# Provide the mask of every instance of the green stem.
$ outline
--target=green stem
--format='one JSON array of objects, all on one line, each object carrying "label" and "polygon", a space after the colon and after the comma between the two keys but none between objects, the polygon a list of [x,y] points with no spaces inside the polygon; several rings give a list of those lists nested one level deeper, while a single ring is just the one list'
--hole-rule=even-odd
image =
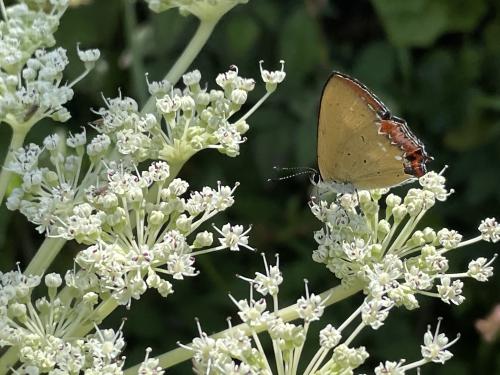
[{"label": "green stem", "polygon": [[0,10],[2,17],[6,23],[7,21],[8,23],[8,19],[6,10],[5,5],[3,0],[0,0]]},{"label": "green stem", "polygon": [[[327,306],[332,305],[358,292],[363,288],[357,284],[349,287],[341,285],[332,288],[320,294],[320,296],[324,301],[324,305]],[[166,369],[189,359],[193,356],[193,352],[187,349],[181,347],[165,353],[157,357],[160,366]],[[216,339],[230,334],[236,330],[243,330],[246,335],[249,336],[254,332],[258,333],[265,330],[264,326],[250,328],[249,326],[243,323],[233,327],[222,331],[210,336],[212,338]],[[296,304],[294,304],[278,311],[277,314],[280,317],[286,322],[292,321],[299,318]],[[130,375],[137,374],[140,364],[135,366],[131,367],[124,371],[124,375]]]},{"label": "green stem", "polygon": [[11,367],[19,360],[19,351],[18,349],[14,347],[10,347],[0,358],[0,375],[1,375],[5,374],[9,372]]},{"label": "green stem", "polygon": [[13,132],[11,140],[6,157],[3,164],[4,168],[2,168],[0,175],[0,204],[2,203],[10,181],[13,175],[11,171],[6,170],[5,168],[12,159],[16,150],[21,147],[22,147],[26,136],[29,129],[29,127],[13,127]]},{"label": "green stem", "polygon": [[94,324],[98,325],[108,316],[119,306],[113,298],[109,297],[108,299],[104,301],[97,307],[89,318],[89,322],[85,325],[77,326],[73,329],[68,331],[67,337],[83,337],[87,334],[94,328]]},{"label": "green stem", "polygon": [[132,59],[131,64],[132,82],[134,90],[138,98],[139,103],[143,104],[146,100],[147,93],[145,75],[145,71],[142,59],[142,54],[141,45],[136,37],[137,31],[137,21],[135,11],[135,7],[136,0],[125,0],[124,5],[125,32]]},{"label": "green stem", "polygon": [[[197,30],[189,43],[177,61],[164,78],[174,86],[189,67],[206,43],[218,21],[220,18],[215,19],[201,20]],[[155,97],[151,96],[146,103],[141,113],[148,113],[154,111],[155,101]]]},{"label": "green stem", "polygon": [[43,275],[60,251],[66,242],[66,240],[61,238],[55,238],[47,237],[42,244],[28,265],[23,274],[30,275]]}]

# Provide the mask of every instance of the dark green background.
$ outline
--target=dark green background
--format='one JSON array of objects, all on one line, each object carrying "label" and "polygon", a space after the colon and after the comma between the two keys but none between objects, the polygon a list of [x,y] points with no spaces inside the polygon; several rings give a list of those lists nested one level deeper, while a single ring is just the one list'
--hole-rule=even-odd
[{"label": "dark green background", "polygon": [[[277,91],[251,119],[247,142],[238,158],[230,159],[213,151],[203,151],[188,162],[181,174],[195,188],[221,181],[228,184],[240,181],[235,205],[215,221],[252,224],[251,244],[272,259],[276,251],[280,253],[285,282],[280,294],[282,306],[293,303],[303,292],[303,278],[309,278],[311,290],[321,292],[337,283],[332,274],[311,260],[311,252],[316,247],[311,233],[320,227],[308,209],[309,184],[307,178],[298,178],[279,183],[267,183],[267,178],[275,176],[271,166],[315,166],[316,112],[321,88],[331,70],[339,70],[357,78],[373,89],[397,115],[404,117],[435,159],[430,168],[438,171],[448,163],[447,183],[457,191],[450,200],[432,210],[421,225],[458,229],[466,237],[475,236],[481,218],[499,215],[500,91],[500,2],[495,0],[456,0],[288,1],[251,0],[248,4],[236,8],[223,18],[206,46],[192,66],[202,71],[204,82],[214,85],[215,75],[235,63],[243,76],[259,78],[258,61],[264,58],[266,67],[278,68],[280,58],[286,59],[287,78]],[[169,69],[195,30],[195,19],[180,17],[175,10],[158,15],[150,13],[142,2],[127,9],[137,20],[136,27],[127,26],[124,1],[95,0],[91,4],[68,10],[57,36],[59,42],[69,50],[73,63],[67,70],[67,77],[76,77],[82,69],[75,57],[75,44],[101,48],[103,63],[84,81],[76,86],[76,96],[70,106],[74,118],[64,126],[73,132],[95,118],[88,108],[103,105],[100,95],[116,96],[118,87],[125,94],[142,101],[146,94],[143,82],[134,80],[130,64],[133,55],[140,56],[152,79],[160,79]],[[104,326],[117,327],[122,316],[128,317],[125,327],[129,365],[142,359],[145,346],[152,346],[155,355],[175,347],[177,341],[188,342],[196,333],[194,318],[199,317],[205,330],[210,333],[226,328],[225,317],[235,315],[235,308],[226,296],[229,291],[237,297],[247,296],[248,287],[234,278],[235,273],[251,276],[262,268],[260,255],[244,251],[240,253],[221,253],[199,258],[200,277],[175,283],[175,294],[164,300],[152,292],[133,304],[131,310],[118,309]],[[464,293],[468,300],[461,306],[452,308],[440,302],[421,298],[422,308],[414,312],[394,311],[378,332],[366,331],[355,341],[355,345],[366,345],[371,355],[365,373],[381,360],[405,358],[409,361],[419,359],[421,342],[428,322],[434,325],[438,316],[444,316],[443,328],[452,338],[459,331],[463,338],[451,349],[456,356],[445,367],[430,365],[423,368],[423,374],[500,374],[499,344],[483,343],[474,328],[475,320],[486,315],[498,301],[499,279],[496,275],[488,284],[467,280]],[[10,269],[17,260],[25,265],[41,240],[24,218],[3,208],[0,216],[1,270]],[[492,255],[498,246],[482,244],[457,251],[451,262],[455,273],[464,270],[472,257]],[[359,296],[328,309],[322,322],[315,327],[341,323],[361,300]],[[69,244],[54,268],[61,271],[71,267],[77,245]],[[33,129],[29,139],[38,141],[54,127],[45,121]],[[319,345],[315,329],[310,332],[304,355],[308,358]],[[256,102],[265,91],[259,83],[248,102]],[[0,126],[1,148],[7,148],[8,130]],[[187,363],[167,372],[171,374],[188,373]],[[138,48],[131,50],[131,40]]]}]

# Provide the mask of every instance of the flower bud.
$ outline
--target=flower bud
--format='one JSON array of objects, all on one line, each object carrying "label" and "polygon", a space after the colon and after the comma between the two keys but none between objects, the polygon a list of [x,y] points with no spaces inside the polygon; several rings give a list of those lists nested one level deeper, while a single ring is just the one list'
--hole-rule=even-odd
[{"label": "flower bud", "polygon": [[207,231],[205,231],[197,233],[196,237],[193,243],[193,247],[196,248],[200,248],[204,247],[211,246],[213,242],[213,234]]}]

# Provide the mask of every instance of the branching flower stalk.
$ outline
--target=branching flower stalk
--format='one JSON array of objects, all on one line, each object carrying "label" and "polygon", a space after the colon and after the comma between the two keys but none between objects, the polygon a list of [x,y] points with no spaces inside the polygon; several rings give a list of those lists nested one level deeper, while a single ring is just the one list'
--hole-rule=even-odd
[{"label": "branching flower stalk", "polygon": [[[309,293],[307,279],[305,283],[305,296],[300,298],[293,307],[296,314],[293,318],[302,320],[303,324],[292,324],[287,322],[285,317],[276,310],[279,288],[283,280],[278,264],[269,267],[264,257],[265,274],[256,272],[254,279],[239,277],[250,284],[250,295],[248,299],[238,300],[229,296],[239,310],[238,315],[245,324],[233,328],[229,319],[229,329],[222,333],[209,337],[202,331],[201,324],[197,322],[199,337],[194,339],[192,345],[187,346],[180,344],[183,349],[190,351],[193,357],[194,372],[198,374],[267,374],[289,375],[302,374],[349,374],[362,365],[369,355],[365,347],[361,346],[354,348],[350,346],[363,328],[370,327],[377,330],[383,324],[394,304],[389,300],[381,300],[376,303],[367,297],[360,307],[337,328],[328,323],[319,333],[319,349],[310,360],[301,365],[301,356],[310,325],[322,317],[328,297]],[[421,347],[422,358],[406,365],[404,359],[397,362],[386,361],[374,369],[375,374],[403,374],[407,371],[431,362],[444,363],[453,356],[447,349],[457,341],[459,337],[451,341],[443,334],[439,332],[441,322],[440,318],[435,332],[431,332],[430,326],[424,336],[424,343]],[[274,362],[264,350],[257,333],[266,330],[272,342]],[[344,333],[359,317],[361,321],[344,337]],[[261,294],[262,298],[254,299],[254,292]],[[159,356],[159,365],[167,367]],[[268,308],[268,299],[274,307]],[[134,373],[128,370],[124,374]]]},{"label": "branching flower stalk", "polygon": [[[79,58],[84,62],[85,68],[84,72],[72,82],[62,85],[63,71],[69,62],[64,49],[59,48],[49,51],[44,50],[56,44],[52,34],[57,30],[60,18],[64,13],[68,5],[66,0],[32,4],[22,3],[5,8],[2,0],[3,19],[0,23],[0,30],[2,37],[0,48],[0,121],[9,125],[12,130],[12,136],[5,162],[9,164],[13,157],[12,153],[21,147],[28,132],[41,119],[48,117],[56,121],[65,122],[71,117],[64,105],[73,97],[72,87],[92,70],[99,55],[99,50],[78,51]],[[7,170],[2,170],[0,176],[0,202],[2,202],[12,173]]]},{"label": "branching flower stalk", "polygon": [[[173,66],[163,79],[175,87],[180,78],[188,69],[207,41],[221,17],[238,4],[242,4],[248,2],[248,0],[218,0],[214,1],[200,0],[193,1],[187,0],[145,0],[153,11],[158,12],[166,11],[177,6],[181,15],[186,15],[191,14],[197,17],[200,22],[196,31],[191,40]],[[143,113],[147,113],[154,110],[154,99],[152,96],[144,106]]]},{"label": "branching flower stalk", "polygon": [[[452,192],[446,189],[443,173],[430,172],[418,180],[422,189],[410,188],[404,199],[385,190],[361,191],[354,195],[343,194],[330,203],[324,200],[310,202],[311,211],[325,226],[313,235],[319,247],[313,252],[313,260],[323,264],[341,280],[341,285],[320,295],[315,304],[319,310],[339,300],[328,295],[342,291],[341,299],[362,290],[366,297],[362,305],[333,332],[331,327],[326,331],[339,338],[333,341],[326,339],[314,357],[302,366],[298,364],[309,324],[307,320],[295,337],[285,335],[275,342],[273,334],[276,319],[284,328],[280,332],[292,332],[297,326],[286,326],[291,321],[301,317],[300,306],[310,306],[303,300],[282,310],[278,310],[277,291],[282,280],[278,265],[269,267],[265,261],[266,274],[257,273],[254,279],[239,277],[250,283],[253,289],[265,296],[270,295],[272,311],[268,310],[264,299],[254,300],[252,291],[249,300],[237,301],[231,297],[238,308],[243,324],[209,337],[200,330],[200,338],[189,345],[157,357],[161,366],[167,368],[192,355],[197,373],[220,374],[228,372],[292,374],[326,374],[350,371],[363,363],[368,353],[363,349],[351,349],[351,345],[361,331],[367,327],[378,330],[394,307],[419,308],[418,295],[440,298],[444,303],[461,304],[465,298],[462,294],[463,282],[458,278],[471,278],[484,283],[493,273],[492,264],[496,256],[489,260],[482,257],[470,262],[467,271],[455,273],[448,272],[448,255],[455,249],[481,241],[500,242],[500,226],[494,218],[483,219],[479,227],[480,235],[466,241],[455,231],[444,228],[438,231],[428,228],[417,230],[418,222],[437,201],[445,201]],[[451,344],[437,333],[433,336],[427,332],[420,360],[407,364],[403,361],[383,363],[374,371],[378,374],[400,374],[429,362],[443,362],[452,356],[446,349]],[[273,340],[274,360],[266,358],[260,346],[257,334],[266,330]],[[340,334],[360,318],[343,343],[339,344]],[[246,342],[244,350],[252,357],[245,357],[236,343],[230,343],[237,335],[239,342]],[[278,343],[295,342],[295,346],[286,346],[291,352],[284,353]],[[319,189],[329,189],[329,185],[321,183]],[[384,208],[386,213],[381,220],[378,215]],[[306,301],[313,299],[306,289]],[[256,347],[247,346],[253,340]],[[340,358],[351,359],[345,363]]]},{"label": "branching flower stalk", "polygon": [[[205,148],[213,148],[230,156],[237,156],[248,125],[245,121],[268,96],[269,92],[240,121],[229,120],[247,100],[247,93],[254,88],[254,80],[240,77],[236,67],[218,77],[216,82],[223,90],[208,90],[200,86],[201,75],[197,70],[184,76],[184,91],[172,88],[202,47],[220,17],[240,2],[234,1],[198,1],[193,5],[175,4],[183,13],[192,13],[202,20],[200,28],[178,63],[162,82],[147,82],[156,110],[139,112],[136,102],[129,97],[105,98],[106,107],[96,110],[99,119],[92,124],[98,134],[88,140],[86,130],[67,136],[59,133],[46,137],[42,147],[34,144],[20,147],[29,128],[44,117],[66,122],[71,116],[63,106],[73,95],[71,87],[90,71],[100,54],[97,50],[82,51],[78,47],[78,55],[85,65],[85,72],[70,83],[59,88],[67,61],[63,48],[47,51],[12,43],[22,53],[14,72],[12,58],[15,54],[11,49],[2,66],[2,104],[3,121],[24,132],[16,132],[1,178],[4,186],[12,174],[20,175],[21,186],[13,190],[7,203],[8,209],[19,210],[48,237],[27,269],[27,277],[16,270],[10,279],[23,283],[26,277],[34,286],[67,240],[73,239],[90,247],[80,253],[76,267],[65,275],[66,285],[56,297],[52,287],[50,303],[82,311],[73,299],[91,295],[93,307],[81,320],[72,315],[70,324],[58,322],[65,330],[40,328],[41,316],[47,313],[52,317],[60,316],[44,309],[37,312],[27,294],[22,301],[37,324],[29,324],[22,311],[13,315],[5,309],[6,326],[19,335],[17,318],[21,319],[29,335],[37,334],[44,343],[47,339],[65,340],[83,337],[120,304],[129,305],[151,286],[165,296],[173,292],[171,283],[160,276],[166,275],[178,280],[198,274],[193,265],[196,256],[225,249],[236,251],[241,247],[250,248],[246,229],[228,224],[215,229],[220,244],[212,246],[213,234],[206,231],[200,232],[188,243],[187,238],[203,223],[232,204],[234,189],[219,184],[216,190],[207,187],[199,192],[191,192],[189,199],[182,197],[189,185],[176,177],[183,164],[195,153]],[[31,16],[32,24],[24,25],[29,39],[34,26],[44,25],[35,18],[45,16],[44,10],[49,12],[53,26],[34,33],[44,37],[45,46],[52,46],[55,27],[67,4],[65,0],[32,3],[27,0],[18,6],[4,8],[3,36],[12,31],[17,16],[25,19]],[[42,346],[40,356],[21,358],[23,364],[16,371],[47,370],[65,366],[64,361],[55,360],[44,364],[36,362],[39,357],[49,357],[50,346]],[[0,359],[0,373],[4,373],[17,359],[24,342],[6,340],[1,344],[12,346]],[[274,87],[286,77],[282,69],[278,74],[263,70],[263,82]],[[154,159],[147,171],[139,172],[138,165]],[[10,44],[7,36],[1,40],[4,47]],[[17,282],[7,281],[3,291]]]},{"label": "branching flower stalk", "polygon": [[[196,258],[216,251],[250,249],[248,234],[251,228],[229,223],[204,229],[214,216],[232,206],[237,183],[193,190],[177,175],[187,160],[202,149],[215,149],[228,156],[237,156],[249,126],[248,119],[285,78],[284,61],[278,71],[267,71],[260,62],[261,76],[267,91],[246,113],[239,113],[255,85],[254,80],[240,76],[236,65],[216,77],[217,88],[207,88],[198,70],[185,73],[221,17],[243,0],[146,0],[155,12],[177,7],[181,13],[195,15],[200,21],[200,26],[180,58],[162,81],[146,81],[151,98],[141,111],[135,100],[120,93],[116,98],[103,98],[104,106],[94,111],[98,118],[90,124],[94,130],[48,135],[41,145],[31,144],[21,147],[28,130],[43,117],[64,123],[72,117],[64,105],[73,97],[72,87],[89,73],[99,57],[99,50],[76,50],[86,69],[71,83],[63,84],[63,72],[68,62],[65,49],[55,47],[53,35],[68,4],[68,0],[22,0],[8,7],[0,0],[0,114],[0,119],[13,129],[12,141],[0,177],[0,202],[12,175],[17,175],[21,182],[9,195],[7,208],[20,211],[47,239],[26,269],[0,273],[0,346],[8,348],[0,358],[0,375],[10,371],[15,374],[64,373],[163,374],[163,369],[192,357],[195,371],[201,374],[348,374],[362,365],[370,353],[362,346],[354,347],[362,330],[380,328],[394,307],[419,308],[418,296],[434,297],[453,305],[464,302],[462,278],[473,278],[484,283],[493,274],[493,259],[477,258],[462,272],[449,272],[447,256],[455,249],[481,241],[500,241],[500,226],[494,218],[484,219],[479,226],[480,236],[464,241],[455,230],[417,227],[426,213],[438,201],[445,201],[449,196],[442,173],[428,173],[419,180],[421,188],[410,188],[404,198],[382,190],[340,195],[332,202],[321,200],[310,202],[312,213],[322,222],[322,228],[313,234],[318,246],[312,260],[325,265],[342,284],[316,296],[305,282],[305,295],[294,305],[279,309],[278,291],[283,279],[278,263],[269,266],[264,256],[264,273],[256,273],[254,278],[239,277],[250,285],[250,298],[239,300],[230,295],[243,322],[209,338],[198,323],[199,337],[175,350],[152,359],[149,347],[141,364],[124,371],[122,324],[117,330],[100,329],[99,325],[119,304],[129,307],[150,288],[165,297],[173,293],[176,283],[199,274],[195,266]],[[447,349],[456,342],[441,334],[438,329],[425,333],[420,359],[407,364],[404,360],[382,362],[374,373],[399,375],[430,362],[443,363],[453,356]],[[312,358],[303,359],[303,351],[310,325],[321,319],[325,308],[361,290],[365,300],[338,328],[327,324],[320,333],[318,350]],[[67,273],[44,273],[68,239],[84,245]],[[272,359],[258,335],[267,331],[272,341]],[[182,76],[183,88],[175,85]]]}]

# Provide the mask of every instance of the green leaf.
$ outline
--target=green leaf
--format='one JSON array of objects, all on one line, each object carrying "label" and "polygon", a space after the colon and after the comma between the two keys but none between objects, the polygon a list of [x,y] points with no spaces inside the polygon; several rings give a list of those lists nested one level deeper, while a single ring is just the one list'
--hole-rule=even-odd
[{"label": "green leaf", "polygon": [[375,42],[367,45],[356,58],[353,70],[353,76],[358,77],[371,86],[376,87],[382,87],[393,80],[396,67],[395,51],[387,42]]},{"label": "green leaf", "polygon": [[374,6],[392,43],[397,46],[403,47],[408,46],[428,46],[447,29],[447,7],[443,1],[423,0],[407,0],[403,1],[383,0],[371,0]]},{"label": "green leaf", "polygon": [[403,1],[385,0],[371,0],[392,43],[402,47],[423,47],[431,45],[440,36],[449,32],[468,32],[474,29],[480,21],[486,10],[485,0],[407,0]]},{"label": "green leaf", "polygon": [[454,0],[452,1],[446,1],[448,17],[448,31],[470,32],[477,26],[487,9],[485,0]]}]

